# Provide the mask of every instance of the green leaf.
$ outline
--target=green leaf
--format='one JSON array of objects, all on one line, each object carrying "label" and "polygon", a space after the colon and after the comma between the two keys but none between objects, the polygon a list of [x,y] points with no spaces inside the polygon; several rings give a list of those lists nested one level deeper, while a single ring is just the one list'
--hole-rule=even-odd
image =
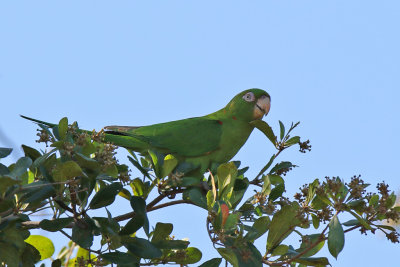
[{"label": "green leaf", "polygon": [[149,175],[147,170],[141,166],[139,162],[133,158],[129,156],[128,157],[129,161],[146,177],[148,177],[150,180],[150,175]]},{"label": "green leaf", "polygon": [[51,183],[43,182],[44,181],[39,181],[27,185],[22,188],[22,192],[24,193],[20,200],[21,202],[25,203],[29,203],[37,201],[41,201],[46,199],[55,194],[55,190]]},{"label": "green leaf", "polygon": [[26,245],[23,251],[22,252],[20,266],[33,266],[41,260],[41,256],[39,251],[33,246],[30,244],[26,243]]},{"label": "green leaf", "polygon": [[201,180],[201,179],[194,177],[183,177],[181,180],[180,186],[185,187],[194,186],[200,184]]},{"label": "green leaf", "polygon": [[312,218],[312,222],[315,229],[318,229],[320,224],[320,220],[316,215],[312,214],[311,213]]},{"label": "green leaf", "polygon": [[32,160],[28,157],[22,157],[17,161],[12,170],[7,176],[8,176],[14,179],[20,179],[21,177],[27,170],[32,164]]},{"label": "green leaf", "polygon": [[375,207],[377,206],[379,199],[379,195],[375,194],[373,195],[372,195],[369,201],[369,205]]},{"label": "green leaf", "polygon": [[180,254],[176,254],[176,257],[171,257],[171,260],[176,262],[176,263],[184,265],[197,263],[197,262],[201,260],[202,254],[200,250],[196,248],[192,247],[187,247],[189,248],[185,249],[185,255],[183,258]]},{"label": "green leaf", "polygon": [[286,161],[283,161],[277,164],[270,170],[269,174],[273,174],[279,171],[280,170],[284,169],[288,169],[292,167],[296,167],[296,165],[294,165],[290,162]]},{"label": "green leaf", "polygon": [[237,213],[233,213],[228,216],[226,221],[224,225],[223,226],[224,229],[228,230],[232,229],[236,229],[236,226],[240,219],[241,215],[240,213],[236,212]]},{"label": "green leaf", "polygon": [[282,195],[285,190],[285,185],[283,184],[279,184],[275,186],[271,191],[269,195],[268,201],[273,201],[282,196]]},{"label": "green leaf", "polygon": [[127,189],[123,188],[122,189],[118,194],[120,196],[128,200],[130,200],[132,196],[131,194]]},{"label": "green leaf", "polygon": [[41,155],[41,153],[35,149],[31,147],[24,145],[22,145],[22,148],[25,154],[25,156],[31,158],[32,160],[33,161],[40,157]]},{"label": "green leaf", "polygon": [[237,176],[237,168],[233,162],[229,162],[229,163],[222,164],[218,167],[217,171],[218,191],[218,196],[220,200],[223,200],[228,201],[232,195],[233,190]]},{"label": "green leaf", "polygon": [[12,151],[14,149],[10,148],[0,148],[0,158],[4,158],[8,156]]},{"label": "green leaf", "polygon": [[299,136],[295,136],[291,138],[285,142],[285,146],[288,147],[293,146],[291,145],[298,144],[300,142],[300,138]]},{"label": "green leaf", "polygon": [[154,229],[152,238],[151,242],[155,242],[167,239],[168,236],[172,233],[173,229],[173,225],[170,223],[163,223],[157,222],[155,229]]},{"label": "green leaf", "polygon": [[181,240],[159,240],[161,241],[153,242],[152,242],[155,246],[161,249],[186,249],[188,246],[190,242],[189,241]]},{"label": "green leaf", "polygon": [[271,221],[269,217],[267,216],[263,216],[265,217],[260,217],[256,220],[255,221],[252,226],[249,230],[245,237],[248,240],[253,241],[260,237],[267,232],[270,226]]},{"label": "green leaf", "polygon": [[149,223],[146,210],[146,203],[144,199],[140,197],[134,196],[132,196],[130,203],[132,208],[134,209],[135,213],[139,214],[139,215],[143,216],[144,220],[143,228],[147,236],[149,236]]},{"label": "green leaf", "polygon": [[92,230],[91,226],[84,221],[80,221],[79,223],[75,223],[72,229],[72,241],[73,241],[83,248],[90,248],[92,245],[93,241],[93,237]]},{"label": "green leaf", "polygon": [[43,260],[49,258],[53,255],[55,250],[54,246],[52,242],[49,238],[39,235],[31,235],[24,241],[29,244],[30,244],[38,250],[41,256],[40,260]]},{"label": "green leaf", "polygon": [[280,139],[282,140],[285,134],[285,128],[283,123],[279,120],[280,128]]},{"label": "green leaf", "polygon": [[279,211],[273,216],[270,227],[269,226],[269,231],[267,239],[267,250],[269,251],[281,243],[287,236],[291,234],[295,227],[299,225],[300,223],[299,219],[296,216],[299,208],[298,203],[294,202],[290,204],[282,207],[280,211]]},{"label": "green leaf", "polygon": [[61,140],[65,139],[66,133],[67,135],[68,125],[68,121],[67,117],[62,118],[59,122],[58,127],[58,133]]},{"label": "green leaf", "polygon": [[74,161],[67,161],[57,165],[53,171],[53,177],[56,182],[63,182],[69,180],[78,176],[83,176],[84,174],[82,170],[78,164]]},{"label": "green leaf", "polygon": [[146,189],[146,187],[144,183],[143,183],[141,179],[137,178],[135,178],[130,184],[131,187],[134,195],[137,196],[145,196],[148,194],[144,192],[148,191]]},{"label": "green leaf", "polygon": [[275,248],[273,250],[271,254],[273,255],[271,256],[283,255],[287,253],[289,248],[287,245],[281,245],[283,244],[279,245]]},{"label": "green leaf", "polygon": [[237,257],[233,251],[231,250],[233,249],[223,248],[217,248],[218,253],[226,260],[230,263],[235,267],[239,267],[239,263]]},{"label": "green leaf", "polygon": [[45,219],[40,222],[39,225],[41,228],[47,231],[54,232],[58,231],[62,229],[68,225],[73,222],[73,218],[56,218],[58,219],[49,220]]},{"label": "green leaf", "polygon": [[89,205],[90,209],[96,209],[104,207],[109,205],[113,203],[117,194],[122,190],[122,186],[121,183],[117,182],[106,186],[106,187],[101,188],[94,196]]},{"label": "green leaf", "polygon": [[309,257],[314,255],[320,251],[324,245],[325,243],[325,237],[323,234],[321,239],[321,234],[313,234],[311,235],[307,235],[303,236],[303,240],[301,245],[297,252],[301,253],[312,245],[318,242],[318,244],[303,255],[302,257]]},{"label": "green leaf", "polygon": [[317,257],[313,258],[309,257],[302,257],[295,260],[293,261],[302,264],[306,266],[316,266],[320,267],[322,266],[326,266],[331,265],[326,257]]},{"label": "green leaf", "polygon": [[254,126],[266,135],[267,137],[274,145],[275,147],[277,138],[275,135],[272,129],[265,121],[261,120],[254,120],[256,121],[251,121],[250,124]]},{"label": "green leaf", "polygon": [[99,162],[92,158],[90,158],[80,153],[75,153],[75,158],[77,162],[81,167],[86,168],[93,171],[99,171],[101,166]]},{"label": "green leaf", "polygon": [[147,240],[145,239],[135,237],[135,238],[130,237],[122,239],[122,243],[130,252],[139,257],[147,259],[159,258],[162,254],[161,250],[159,249]]},{"label": "green leaf", "polygon": [[141,214],[135,213],[133,217],[127,222],[125,226],[121,229],[120,234],[121,235],[129,235],[136,232],[138,230],[144,225],[145,221],[143,214]]},{"label": "green leaf", "polygon": [[165,177],[169,175],[174,170],[178,163],[178,161],[173,155],[169,154],[164,158],[164,162],[162,168],[162,177]]},{"label": "green leaf", "polygon": [[18,184],[21,182],[16,180],[15,180],[10,177],[3,176],[1,177],[0,175],[0,194],[2,194],[8,190],[8,188],[16,184]]},{"label": "green leaf", "polygon": [[344,232],[342,227],[338,219],[337,215],[336,215],[334,216],[333,216],[329,224],[328,244],[328,248],[332,256],[334,256],[336,259],[338,255],[342,250],[344,246],[345,239],[344,238]]},{"label": "green leaf", "polygon": [[125,264],[130,264],[135,263],[138,261],[136,257],[128,253],[118,252],[120,251],[114,251],[116,252],[111,252],[102,254],[101,257],[106,260],[113,263],[122,265]]},{"label": "green leaf", "polygon": [[364,219],[361,217],[356,213],[350,210],[349,211],[358,221],[363,227],[369,230],[373,229],[372,228],[368,222]]},{"label": "green leaf", "polygon": [[351,226],[360,225],[360,222],[356,219],[351,219],[353,220],[349,220],[343,223],[342,224],[342,225],[350,227]]},{"label": "green leaf", "polygon": [[206,197],[200,189],[196,187],[192,187],[194,188],[191,188],[184,190],[183,196],[183,199],[192,201],[194,204],[207,210],[207,201]]},{"label": "green leaf", "polygon": [[219,267],[222,261],[222,258],[214,258],[212,259],[207,261],[200,265],[199,267]]}]

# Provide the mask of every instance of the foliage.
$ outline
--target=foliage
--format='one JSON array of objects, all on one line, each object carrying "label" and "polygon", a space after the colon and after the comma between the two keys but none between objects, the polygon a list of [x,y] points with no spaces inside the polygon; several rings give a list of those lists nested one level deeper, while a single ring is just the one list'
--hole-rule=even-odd
[{"label": "foliage", "polygon": [[[189,177],[175,171],[178,161],[171,155],[161,155],[152,151],[140,156],[130,151],[129,160],[142,177],[132,177],[128,165],[119,164],[115,157],[115,146],[102,142],[102,133],[81,131],[75,122],[71,126],[64,117],[53,130],[40,124],[39,141],[50,145],[49,150],[42,152],[27,146],[22,146],[26,155],[10,166],[0,165],[0,263],[10,266],[32,266],[39,261],[51,258],[53,266],[95,265],[101,266],[113,263],[119,266],[137,266],[173,263],[183,266],[197,263],[203,258],[200,250],[190,246],[190,241],[173,238],[173,224],[148,221],[147,213],[173,205],[190,204],[209,211],[206,225],[211,241],[222,258],[203,259],[202,267],[219,267],[223,259],[235,266],[260,266],[264,265],[287,266],[329,266],[328,258],[315,256],[325,245],[336,258],[344,247],[345,233],[358,229],[363,233],[381,231],[393,242],[398,242],[399,233],[393,227],[383,224],[383,220],[399,220],[400,207],[395,207],[396,195],[383,183],[378,184],[376,193],[366,192],[368,185],[357,175],[348,184],[337,177],[327,177],[322,181],[317,179],[301,188],[292,199],[285,196],[285,181],[283,177],[296,165],[286,161],[274,163],[281,152],[298,143],[301,153],[311,149],[309,141],[301,142],[298,136],[291,137],[290,133],[299,123],[292,124],[287,133],[281,121],[279,139],[268,124],[262,121],[255,121],[254,125],[266,135],[276,149],[265,166],[253,180],[245,176],[248,167],[240,169],[240,162],[231,162],[220,165],[215,173],[209,173],[204,177]],[[50,239],[30,233],[30,229],[40,228],[49,232],[60,232],[71,241],[55,256],[54,247]],[[128,199],[133,211],[126,214],[113,214],[107,209],[118,198]],[[53,217],[39,221],[32,221],[31,216],[43,210],[51,211]],[[265,234],[266,238],[265,250],[254,247],[254,241]],[[300,235],[301,245],[285,243],[289,235]],[[338,218],[346,212],[355,219],[342,223]],[[11,149],[0,148],[0,159],[11,154]],[[256,189],[254,195],[243,201],[244,194],[251,189]],[[96,217],[92,215],[94,209],[102,209],[104,217]],[[140,237],[135,234],[142,229],[145,236]],[[94,242],[95,235],[101,237],[100,242]],[[313,234],[304,234],[312,229]]]}]

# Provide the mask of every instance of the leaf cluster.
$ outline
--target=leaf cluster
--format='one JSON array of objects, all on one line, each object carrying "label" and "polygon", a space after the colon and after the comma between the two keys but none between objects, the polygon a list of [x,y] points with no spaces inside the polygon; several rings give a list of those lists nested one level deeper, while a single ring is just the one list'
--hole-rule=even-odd
[{"label": "leaf cluster", "polygon": [[[212,244],[221,257],[205,261],[201,267],[218,267],[224,260],[235,266],[328,266],[328,258],[315,255],[326,245],[333,256],[337,257],[344,247],[346,232],[358,229],[363,233],[381,231],[393,242],[398,242],[399,233],[392,227],[382,222],[386,220],[397,221],[400,217],[400,208],[395,206],[396,198],[385,183],[378,184],[376,193],[367,192],[368,185],[358,176],[353,176],[348,184],[337,177],[326,177],[324,181],[316,180],[303,186],[291,199],[285,195],[285,177],[296,165],[288,161],[276,162],[277,157],[286,149],[297,144],[301,153],[311,150],[310,141],[301,142],[299,137],[289,135],[299,125],[292,123],[287,132],[283,123],[279,122],[279,140],[269,125],[261,120],[253,122],[254,126],[264,133],[276,150],[256,177],[250,179],[246,175],[247,167],[241,168],[238,160],[222,164],[204,176],[187,176],[175,157],[150,150],[140,156],[131,151],[128,158],[131,165],[120,164],[116,157],[115,146],[103,142],[105,133],[80,130],[76,122],[69,126],[67,118],[63,118],[57,125],[50,127],[40,124],[39,141],[50,145],[44,152],[22,145],[25,156],[9,166],[0,163],[0,263],[9,266],[31,266],[45,259],[51,259],[53,266],[102,266],[113,264],[120,266],[146,266],[162,264],[176,264],[183,266],[198,263],[202,258],[201,250],[190,246],[188,239],[175,239],[172,223],[150,222],[147,214],[155,210],[179,204],[189,204],[207,211],[206,226]],[[59,232],[71,240],[56,255],[52,241],[44,236],[32,235],[30,231],[37,228],[50,232]],[[132,210],[125,214],[119,214],[110,206],[117,201],[126,201]],[[51,214],[48,218],[32,222],[32,215],[45,210]],[[254,247],[254,241],[260,238],[265,239],[265,249]],[[288,236],[299,236],[301,241],[295,244],[287,244]],[[0,159],[11,154],[11,149],[0,148]],[[341,224],[339,218],[346,213],[354,218]],[[103,210],[103,217],[97,217],[93,211],[99,209]],[[254,191],[250,198],[244,199],[245,193]]]}]

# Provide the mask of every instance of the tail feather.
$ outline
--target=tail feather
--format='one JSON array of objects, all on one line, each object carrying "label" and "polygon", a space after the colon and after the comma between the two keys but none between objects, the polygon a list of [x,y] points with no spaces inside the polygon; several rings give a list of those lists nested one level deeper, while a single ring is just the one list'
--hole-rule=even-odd
[{"label": "tail feather", "polygon": [[43,121],[32,118],[22,115],[20,115],[22,118],[32,121],[36,123],[45,125],[52,128],[53,127],[57,125],[57,124],[50,123]]},{"label": "tail feather", "polygon": [[[110,126],[103,129],[106,129],[104,141],[109,142],[117,146],[124,147],[129,149],[133,149],[136,151],[142,151],[146,150],[150,147],[147,141],[139,136],[135,136],[128,133],[121,132],[117,131],[120,130],[128,128],[132,129],[137,127],[126,127],[122,126],[122,127],[118,126],[118,130],[115,128],[113,128],[117,126]],[[50,123],[32,118],[23,115],[19,115],[23,118],[34,122],[40,124],[45,125],[51,128],[56,127],[57,124]],[[92,131],[90,131],[79,129],[80,132],[85,132],[91,135]]]}]

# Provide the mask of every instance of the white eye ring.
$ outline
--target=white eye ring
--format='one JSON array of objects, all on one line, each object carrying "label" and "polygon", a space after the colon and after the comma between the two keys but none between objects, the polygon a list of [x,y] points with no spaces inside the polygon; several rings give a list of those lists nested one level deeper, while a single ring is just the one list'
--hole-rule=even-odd
[{"label": "white eye ring", "polygon": [[255,99],[255,97],[253,92],[249,92],[245,94],[242,98],[247,102],[253,102]]}]

